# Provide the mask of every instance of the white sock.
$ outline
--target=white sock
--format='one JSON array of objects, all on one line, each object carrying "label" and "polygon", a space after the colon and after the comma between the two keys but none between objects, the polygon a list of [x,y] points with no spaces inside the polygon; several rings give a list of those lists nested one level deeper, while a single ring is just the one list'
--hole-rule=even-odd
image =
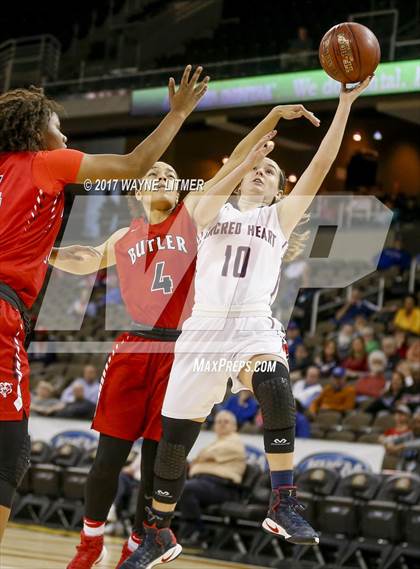
[{"label": "white sock", "polygon": [[90,537],[94,537],[103,535],[105,530],[105,523],[103,522],[95,522],[95,521],[84,518],[83,531],[86,536]]},{"label": "white sock", "polygon": [[131,534],[129,539],[128,540],[128,549],[132,552],[136,551],[139,545],[141,540],[134,534]]}]

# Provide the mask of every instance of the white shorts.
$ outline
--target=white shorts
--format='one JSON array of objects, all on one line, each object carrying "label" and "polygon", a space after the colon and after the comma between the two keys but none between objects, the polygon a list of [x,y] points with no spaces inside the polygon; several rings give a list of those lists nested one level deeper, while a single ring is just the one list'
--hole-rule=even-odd
[{"label": "white shorts", "polygon": [[[166,417],[182,419],[195,419],[208,417],[214,405],[223,401],[226,393],[227,382],[231,377],[233,384],[231,392],[235,393],[246,388],[240,381],[238,375],[241,370],[254,355],[271,354],[281,357],[288,368],[287,347],[283,326],[273,317],[250,317],[226,318],[193,316],[184,322],[181,334],[175,345],[175,356],[163,406],[162,413]],[[265,365],[268,369],[269,362],[263,362],[262,372]]]}]

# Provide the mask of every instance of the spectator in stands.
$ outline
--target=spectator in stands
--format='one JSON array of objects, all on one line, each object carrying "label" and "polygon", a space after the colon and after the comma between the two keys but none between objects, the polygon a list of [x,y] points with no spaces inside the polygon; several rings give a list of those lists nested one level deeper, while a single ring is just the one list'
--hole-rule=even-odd
[{"label": "spectator in stands", "polygon": [[244,444],[237,432],[237,424],[235,416],[227,411],[221,411],[215,416],[214,428],[216,440],[200,451],[196,458],[190,463],[189,478],[186,482],[180,504],[183,540],[183,545],[201,545],[206,536],[205,526],[201,518],[201,507],[222,503],[226,501],[234,501],[239,499],[239,489],[246,467],[246,456]]},{"label": "spectator in stands", "polygon": [[386,367],[387,360],[385,354],[379,350],[377,350],[368,355],[368,366],[369,370],[367,374],[360,377],[356,382],[355,387],[357,402],[360,402],[370,398],[376,399],[380,397],[384,390],[386,383],[384,372]]},{"label": "spectator in stands", "polygon": [[48,411],[59,403],[59,401],[54,395],[54,390],[53,386],[49,383],[45,381],[40,381],[36,387],[35,392],[32,396],[31,403],[31,413],[34,415],[49,415]]},{"label": "spectator in stands", "polygon": [[[299,344],[296,348],[294,357],[289,359],[290,368],[291,372],[295,374],[294,375],[293,379],[307,368],[312,363],[309,352],[307,348],[304,344]],[[294,373],[298,372],[298,374]]]},{"label": "spectator in stands", "polygon": [[304,69],[309,67],[310,63],[310,55],[307,53],[313,50],[313,42],[309,36],[307,28],[301,25],[297,30],[297,36],[289,42],[289,46],[288,53],[294,56],[290,59],[289,68],[298,69]]},{"label": "spectator in stands", "polygon": [[386,336],[382,338],[381,347],[383,352],[387,358],[387,365],[385,371],[385,377],[389,376],[396,367],[400,360],[400,357],[398,353],[398,348],[396,340],[393,336]]},{"label": "spectator in stands", "polygon": [[404,404],[408,405],[412,411],[415,411],[418,406],[420,406],[420,370],[411,368],[411,373],[412,385],[406,389],[401,401]]},{"label": "spectator in stands", "polygon": [[[403,456],[404,463],[399,466],[402,468],[412,470],[415,468],[419,471],[420,455],[420,407],[414,414],[412,418],[411,427],[412,432],[410,437],[402,437],[402,441],[397,438],[387,444],[387,452],[390,454]],[[410,463],[414,463],[411,467]]]},{"label": "spectator in stands", "polygon": [[342,362],[343,367],[348,371],[350,376],[354,377],[358,377],[362,373],[367,371],[367,357],[364,340],[360,336],[353,339],[351,344],[351,348],[349,356]]},{"label": "spectator in stands", "polygon": [[321,393],[322,389],[320,382],[320,372],[318,368],[314,366],[310,366],[307,370],[305,378],[297,381],[293,386],[293,394],[296,400],[299,401],[303,408],[305,409],[309,408],[314,399]]},{"label": "spectator in stands", "polygon": [[61,396],[61,401],[64,403],[70,403],[75,400],[74,395],[73,386],[77,383],[83,383],[84,387],[85,387],[84,394],[87,400],[96,405],[99,391],[99,384],[96,367],[90,364],[84,365],[83,376],[74,380],[63,392]]},{"label": "spectator in stands", "polygon": [[239,428],[247,422],[252,422],[255,418],[259,410],[259,406],[251,391],[245,390],[241,390],[238,394],[233,394],[220,406],[220,410],[230,411],[236,417],[237,423]]},{"label": "spectator in stands", "polygon": [[311,413],[315,414],[321,410],[330,410],[342,412],[354,409],[355,405],[355,391],[353,387],[346,384],[346,370],[342,367],[338,367],[333,370],[331,383],[325,386],[320,394],[312,403],[310,407]]},{"label": "spectator in stands", "polygon": [[72,384],[72,401],[67,403],[61,402],[57,404],[55,408],[51,408],[49,414],[53,414],[55,417],[79,419],[92,419],[95,411],[96,405],[86,398],[85,393],[85,385],[82,380],[78,380]]},{"label": "spectator in stands", "polygon": [[420,335],[420,308],[416,306],[416,302],[413,296],[410,295],[405,297],[403,307],[398,310],[394,318],[394,326],[397,328],[416,335]]},{"label": "spectator in stands", "polygon": [[407,362],[410,366],[412,370],[420,369],[420,339],[415,341],[414,341],[408,349],[406,355],[406,360]]},{"label": "spectator in stands", "polygon": [[310,422],[308,418],[305,414],[305,408],[301,404],[299,400],[296,400],[296,423],[295,436],[298,438],[310,438],[311,432]]},{"label": "spectator in stands", "polygon": [[347,357],[349,354],[351,347],[352,340],[354,339],[354,327],[350,324],[345,324],[340,327],[336,336],[337,348],[339,359],[341,360]]},{"label": "spectator in stands", "polygon": [[398,267],[400,276],[404,271],[409,269],[411,261],[411,255],[407,251],[403,250],[402,246],[402,242],[400,238],[396,238],[392,244],[388,247],[384,248],[380,257],[377,268],[379,270],[387,270],[393,267]]},{"label": "spectator in stands", "polygon": [[386,430],[379,438],[379,442],[383,444],[387,448],[388,445],[393,443],[400,442],[411,439],[412,435],[411,426],[411,410],[405,405],[400,404],[396,408],[394,414],[394,426]]},{"label": "spectator in stands", "polygon": [[361,330],[361,334],[365,342],[365,345],[367,354],[369,354],[374,351],[380,349],[380,345],[378,341],[375,337],[374,329],[370,326],[366,326]]},{"label": "spectator in stands", "polygon": [[405,392],[406,388],[404,375],[398,371],[394,371],[390,382],[388,386],[380,397],[374,401],[366,408],[366,412],[375,414],[381,411],[393,411],[397,402],[401,400]]},{"label": "spectator in stands", "polygon": [[372,314],[377,311],[377,306],[362,298],[362,293],[359,288],[353,287],[349,300],[336,312],[335,319],[337,324],[340,325],[347,323],[353,324],[358,315],[368,317]]},{"label": "spectator in stands", "polygon": [[45,367],[57,360],[56,359],[56,355],[52,349],[51,350],[51,345],[48,331],[42,329],[34,332],[34,337],[31,343],[31,351],[29,357],[31,362],[41,362]]},{"label": "spectator in stands", "polygon": [[82,288],[80,291],[79,297],[75,299],[68,309],[67,314],[77,316],[86,316],[94,318],[97,313],[97,308],[96,303],[90,300],[91,292],[91,287],[87,288]]},{"label": "spectator in stands", "polygon": [[394,332],[394,336],[397,346],[397,352],[400,358],[403,359],[406,357],[407,351],[408,349],[407,334],[405,331],[401,330],[397,330]]},{"label": "spectator in stands", "polygon": [[332,339],[327,339],[324,343],[321,353],[315,357],[314,362],[318,368],[320,372],[321,378],[326,378],[330,376],[333,369],[339,365],[340,358],[339,358],[336,341]]},{"label": "spectator in stands", "polygon": [[287,329],[287,342],[290,359],[295,359],[295,353],[297,346],[303,343],[303,340],[301,336],[301,332],[299,326],[295,321],[291,321]]}]

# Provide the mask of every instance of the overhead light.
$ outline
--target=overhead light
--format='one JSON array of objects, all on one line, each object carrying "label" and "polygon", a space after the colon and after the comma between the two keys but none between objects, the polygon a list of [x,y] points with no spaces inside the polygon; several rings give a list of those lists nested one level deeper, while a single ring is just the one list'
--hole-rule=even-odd
[{"label": "overhead light", "polygon": [[362,140],[362,137],[360,133],[359,132],[355,132],[357,133],[354,133],[352,138],[353,138],[354,141],[359,142]]},{"label": "overhead light", "polygon": [[381,131],[377,130],[378,131],[375,131],[373,135],[373,139],[378,141],[382,140],[383,137]]},{"label": "overhead light", "polygon": [[296,183],[297,181],[297,176],[294,174],[290,174],[288,177],[288,181],[291,183]]},{"label": "overhead light", "polygon": [[229,158],[230,157],[226,156],[222,158],[222,163],[225,164],[228,160]]}]

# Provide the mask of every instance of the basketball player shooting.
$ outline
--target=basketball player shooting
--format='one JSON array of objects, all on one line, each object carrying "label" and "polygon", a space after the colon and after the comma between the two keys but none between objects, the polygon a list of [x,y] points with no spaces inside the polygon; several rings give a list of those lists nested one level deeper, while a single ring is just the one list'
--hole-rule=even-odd
[{"label": "basketball player shooting", "polygon": [[[276,162],[267,157],[273,146],[271,140],[267,142],[202,197],[194,211],[193,217],[200,231],[195,283],[195,301],[191,318],[185,321],[175,349],[175,357],[162,410],[163,435],[158,447],[155,471],[153,507],[148,511],[144,542],[123,565],[121,569],[150,569],[160,563],[168,563],[179,555],[182,548],[169,528],[176,504],[182,493],[185,477],[186,459],[199,434],[202,423],[215,405],[223,400],[229,376],[233,382],[233,393],[247,388],[253,392],[261,407],[264,423],[264,444],[271,475],[272,491],[268,512],[263,524],[264,530],[296,544],[313,545],[319,542],[319,536],[301,515],[293,479],[293,461],[295,430],[295,405],[291,389],[283,326],[271,316],[271,305],[278,286],[281,263],[293,231],[302,219],[336,158],[343,136],[352,104],[370,83],[370,77],[352,89],[342,87],[338,107],[329,129],[313,159],[290,194],[281,200],[278,196],[284,185],[284,176]],[[223,360],[239,365],[240,371],[235,374],[219,365]],[[194,363],[204,358],[215,364],[198,371]],[[236,204],[226,203],[229,197],[239,185],[239,198]]]}]

